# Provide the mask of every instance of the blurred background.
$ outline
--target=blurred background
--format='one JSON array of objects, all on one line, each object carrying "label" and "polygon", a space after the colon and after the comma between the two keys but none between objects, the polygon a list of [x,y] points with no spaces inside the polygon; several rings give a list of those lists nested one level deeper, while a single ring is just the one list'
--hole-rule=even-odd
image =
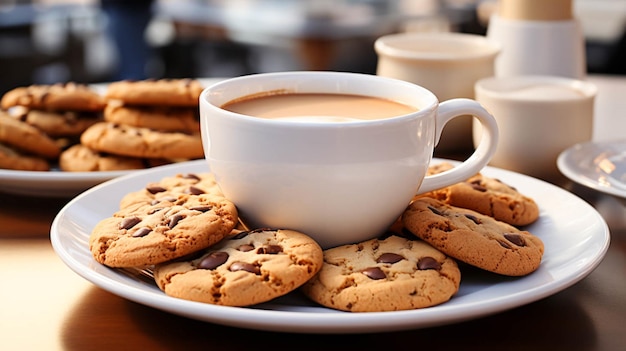
[{"label": "blurred background", "polygon": [[[252,73],[292,70],[327,70],[375,73],[377,57],[372,46],[376,38],[385,34],[406,31],[449,31],[484,34],[496,0],[193,0],[0,0],[0,94],[18,86],[72,81],[90,83],[127,79],[203,77],[226,77]],[[588,73],[626,75],[626,0],[574,0],[574,15],[581,21],[585,36]]]}]

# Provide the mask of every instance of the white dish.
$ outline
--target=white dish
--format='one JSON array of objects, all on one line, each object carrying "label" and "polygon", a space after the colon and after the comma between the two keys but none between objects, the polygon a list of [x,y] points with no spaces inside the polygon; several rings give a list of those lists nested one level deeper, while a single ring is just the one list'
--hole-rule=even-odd
[{"label": "white dish", "polygon": [[580,143],[573,146],[562,152],[557,159],[557,165],[560,171],[568,178],[578,183],[599,191],[626,199],[626,141],[609,141],[607,142],[590,142]]},{"label": "white dish", "polygon": [[244,328],[274,331],[306,333],[363,333],[414,329],[452,323],[496,313],[536,301],[569,287],[588,275],[601,261],[609,246],[609,233],[607,225],[598,212],[585,202],[569,192],[550,184],[524,175],[489,167],[484,170],[484,174],[497,178],[514,186],[537,201],[540,207],[540,219],[527,228],[543,240],[546,248],[543,262],[537,271],[525,277],[513,278],[471,270],[464,272],[459,293],[444,304],[424,309],[394,312],[364,313],[341,312],[317,306],[295,292],[271,302],[247,308],[218,306],[168,297],[152,283],[96,263],[88,249],[88,238],[91,230],[98,221],[110,216],[117,208],[119,200],[125,193],[143,188],[147,183],[178,173],[210,171],[205,161],[200,160],[154,168],[111,180],[89,190],[70,201],[59,213],[51,226],[51,242],[58,256],[74,271],[99,287],[130,300],[175,314],[203,321]]},{"label": "white dish", "polygon": [[73,172],[51,171],[43,172],[23,171],[0,169],[0,191],[21,195],[43,197],[48,197],[71,198],[95,185],[119,176],[128,174],[133,171],[80,172]]}]

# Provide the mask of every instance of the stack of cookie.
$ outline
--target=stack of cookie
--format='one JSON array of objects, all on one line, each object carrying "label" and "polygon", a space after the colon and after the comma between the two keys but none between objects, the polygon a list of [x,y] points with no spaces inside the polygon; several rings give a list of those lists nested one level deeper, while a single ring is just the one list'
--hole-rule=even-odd
[{"label": "stack of cookie", "polygon": [[90,238],[90,249],[96,261],[110,267],[121,268],[154,267],[155,283],[169,295],[185,299],[221,305],[244,306],[265,302],[293,291],[317,273],[322,263],[322,248],[309,236],[294,231],[262,229],[253,231],[237,230],[238,214],[235,205],[224,198],[211,174],[196,174],[179,174],[147,184],[145,188],[125,195],[120,202],[120,209],[110,217],[102,220],[93,228]]},{"label": "stack of cookie", "polygon": [[105,103],[101,95],[91,89],[87,86],[71,82],[65,84],[43,85],[36,85],[15,88],[3,95],[0,104],[3,110],[0,121],[0,167],[5,168],[23,170],[42,171],[49,170],[52,164],[56,163],[58,157],[63,149],[75,143],[85,129],[102,120],[102,113]]},{"label": "stack of cookie", "polygon": [[[144,168],[173,162],[200,158],[204,156],[200,134],[198,111],[199,96],[203,88],[199,81],[190,79],[163,79],[159,80],[129,81],[114,82],[109,85],[104,95],[106,106],[104,110],[104,121],[91,126],[81,135],[80,144],[69,149],[60,157],[61,170],[72,171],[102,170],[113,165],[122,166],[126,168]],[[80,165],[70,161],[78,158],[83,159]],[[85,169],[86,164],[100,169]],[[105,168],[104,157],[108,160]]]}]

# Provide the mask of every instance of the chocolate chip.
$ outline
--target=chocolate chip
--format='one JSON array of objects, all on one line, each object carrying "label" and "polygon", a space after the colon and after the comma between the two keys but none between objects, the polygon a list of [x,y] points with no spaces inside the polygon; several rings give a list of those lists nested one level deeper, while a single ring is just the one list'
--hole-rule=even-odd
[{"label": "chocolate chip", "polygon": [[137,217],[126,217],[121,221],[119,225],[119,229],[129,229],[133,227],[140,222],[141,222],[141,219]]},{"label": "chocolate chip", "polygon": [[155,205],[160,203],[164,201],[170,202],[172,203],[176,202],[177,198],[172,196],[165,196],[158,199],[155,199],[151,201],[151,205]]},{"label": "chocolate chip", "polygon": [[194,179],[200,181],[201,179],[200,177],[195,174],[189,173],[182,176],[183,179]]},{"label": "chocolate chip", "polygon": [[171,229],[175,227],[181,220],[185,218],[183,215],[179,214],[176,214],[171,217],[170,217],[168,221],[168,225],[169,229]]},{"label": "chocolate chip", "polygon": [[428,256],[419,259],[417,265],[418,269],[423,270],[440,270],[441,266],[439,262],[433,258]]},{"label": "chocolate chip", "polygon": [[199,206],[191,207],[190,210],[200,211],[201,212],[206,212],[210,211],[213,207],[211,205],[208,205],[204,206]]},{"label": "chocolate chip", "polygon": [[524,238],[521,235],[513,233],[506,233],[502,235],[507,239],[507,240],[516,245],[521,247],[526,246]]},{"label": "chocolate chip", "polygon": [[254,249],[254,246],[250,244],[244,244],[237,247],[237,250],[242,252],[246,252],[250,251]]},{"label": "chocolate chip", "polygon": [[254,233],[269,232],[276,232],[277,230],[271,228],[267,228],[267,227],[265,228],[261,228],[255,229],[250,231],[250,233]]},{"label": "chocolate chip", "polygon": [[369,278],[373,280],[378,280],[386,278],[386,275],[380,268],[376,267],[370,267],[360,271]]},{"label": "chocolate chip", "polygon": [[473,221],[475,224],[480,225],[482,222],[481,223],[480,219],[473,215],[469,214],[465,214],[465,217]]},{"label": "chocolate chip", "polygon": [[132,237],[142,237],[147,235],[152,231],[150,228],[146,227],[142,227],[135,231],[132,235]]},{"label": "chocolate chip", "polygon": [[198,263],[197,268],[202,269],[206,269],[211,270],[216,268],[223,264],[227,261],[229,257],[228,253],[221,251],[212,252],[204,258]]},{"label": "chocolate chip", "polygon": [[165,208],[154,208],[150,210],[146,213],[149,215],[151,215],[160,211],[164,209]]},{"label": "chocolate chip", "polygon": [[154,194],[162,192],[166,192],[164,191],[168,190],[160,186],[148,186],[150,187],[146,187],[146,189],[149,193]]},{"label": "chocolate chip", "polygon": [[469,183],[471,187],[475,190],[479,191],[480,192],[486,192],[487,190],[487,188],[482,185],[481,185],[480,181],[477,180]]},{"label": "chocolate chip", "polygon": [[244,231],[239,233],[238,233],[229,238],[231,240],[238,240],[243,238],[247,236],[250,232],[248,231]]},{"label": "chocolate chip", "polygon": [[257,250],[257,254],[277,254],[283,251],[282,247],[278,245],[269,245],[260,248]]},{"label": "chocolate chip", "polygon": [[204,190],[201,189],[197,187],[192,186],[191,185],[187,191],[187,193],[194,195],[200,195],[205,193]]},{"label": "chocolate chip", "polygon": [[506,242],[499,240],[497,240],[500,245],[505,248],[510,249],[511,249],[511,246]]},{"label": "chocolate chip", "polygon": [[405,258],[401,255],[394,253],[384,253],[378,257],[376,261],[378,263],[386,263],[393,264],[398,262],[404,259]]},{"label": "chocolate chip", "polygon": [[234,262],[229,268],[230,271],[241,271],[241,270],[258,275],[260,274],[260,268],[257,266],[253,264],[245,262]]},{"label": "chocolate chip", "polygon": [[428,209],[435,214],[442,216],[443,216],[443,213],[441,212],[437,209],[431,206],[428,206]]}]

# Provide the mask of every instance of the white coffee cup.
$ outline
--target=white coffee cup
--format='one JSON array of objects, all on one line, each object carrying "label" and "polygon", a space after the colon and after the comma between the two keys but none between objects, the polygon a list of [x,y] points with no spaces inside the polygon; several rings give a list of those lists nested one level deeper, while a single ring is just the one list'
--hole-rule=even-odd
[{"label": "white coffee cup", "polygon": [[[383,36],[377,39],[374,46],[378,56],[377,75],[404,80],[425,87],[435,94],[440,101],[448,100],[454,98],[474,98],[474,84],[480,79],[494,75],[494,62],[500,51],[500,46],[494,42],[481,35],[448,32],[434,33],[407,32]],[[472,126],[471,116],[465,116],[449,123],[443,135],[442,141],[438,148],[444,151],[457,151],[471,148],[472,144],[471,132]]]},{"label": "white coffee cup", "polygon": [[[594,102],[598,90],[593,83],[579,80],[554,76],[516,76],[514,77],[495,77],[483,79],[476,83],[476,100],[494,115],[498,123],[500,134],[498,148],[491,161],[490,165],[515,171],[553,182],[561,177],[556,165],[556,159],[561,152],[576,143],[591,140],[593,130]],[[478,123],[474,123],[474,140],[476,144],[481,141],[482,126]]]},{"label": "white coffee cup", "polygon": [[[383,234],[403,211],[417,192],[425,192],[464,180],[481,170],[496,149],[498,130],[494,118],[474,100],[457,99],[439,103],[434,94],[422,87],[403,81],[364,74],[332,72],[282,72],[250,75],[229,79],[206,88],[200,96],[201,129],[206,159],[226,197],[235,203],[242,219],[250,227],[290,228],[311,235],[324,248],[366,240]],[[235,113],[221,108],[226,102],[277,93],[313,93],[354,94],[393,100],[417,108],[416,112],[385,119],[339,122],[315,121],[315,116],[298,121],[261,118]],[[471,157],[450,171],[438,175],[425,177],[436,144],[446,123],[458,116],[467,114],[476,115],[487,131]]]}]

